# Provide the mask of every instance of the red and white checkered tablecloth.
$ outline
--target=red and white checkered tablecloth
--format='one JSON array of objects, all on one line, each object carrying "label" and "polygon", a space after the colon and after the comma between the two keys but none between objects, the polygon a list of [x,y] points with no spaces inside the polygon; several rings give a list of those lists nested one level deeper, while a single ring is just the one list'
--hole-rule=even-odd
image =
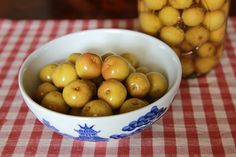
[{"label": "red and white checkered tablecloth", "polygon": [[24,21],[0,20],[0,156],[64,156],[132,156],[136,157],[141,156],[203,156],[205,157],[218,156],[236,157],[236,18],[229,18],[228,31],[226,41],[226,52],[222,59],[220,64],[206,76],[195,79],[183,80],[179,91],[170,108],[162,119],[157,122],[151,127],[140,133],[125,139],[118,140],[114,140],[110,142],[97,142],[99,143],[78,141],[66,138],[52,131],[41,124],[29,110],[25,104],[20,94],[17,83],[18,71],[20,66],[25,58],[35,49],[50,40],[67,33],[96,28],[123,28],[137,30],[137,19],[109,20],[47,20],[43,21],[39,20]]}]

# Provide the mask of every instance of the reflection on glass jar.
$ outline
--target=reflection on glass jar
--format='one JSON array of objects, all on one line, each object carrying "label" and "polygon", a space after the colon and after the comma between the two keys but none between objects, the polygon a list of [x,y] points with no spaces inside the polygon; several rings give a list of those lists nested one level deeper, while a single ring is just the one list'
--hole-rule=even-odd
[{"label": "reflection on glass jar", "polygon": [[224,48],[224,42],[228,13],[229,12],[230,0],[138,0],[139,23],[141,31],[154,36],[160,39],[170,45],[179,57],[182,64],[183,78],[197,77],[207,73],[218,63],[223,54]]}]

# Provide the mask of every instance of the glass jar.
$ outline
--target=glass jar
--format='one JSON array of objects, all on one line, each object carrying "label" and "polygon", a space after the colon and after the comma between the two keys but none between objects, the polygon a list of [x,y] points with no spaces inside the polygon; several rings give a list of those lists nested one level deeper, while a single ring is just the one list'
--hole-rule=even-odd
[{"label": "glass jar", "polygon": [[230,4],[230,0],[138,0],[139,25],[141,31],[156,37],[163,41],[173,48],[173,49],[179,57],[182,65],[183,78],[197,77],[207,73],[214,68],[219,61],[223,54],[224,48],[224,42],[227,20]]}]

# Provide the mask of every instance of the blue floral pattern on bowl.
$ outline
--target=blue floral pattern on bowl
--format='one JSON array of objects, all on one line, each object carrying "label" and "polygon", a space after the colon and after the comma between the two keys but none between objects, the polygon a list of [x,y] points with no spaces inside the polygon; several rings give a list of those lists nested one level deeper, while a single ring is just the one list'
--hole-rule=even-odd
[{"label": "blue floral pattern on bowl", "polygon": [[101,130],[97,131],[93,129],[94,125],[93,125],[89,127],[88,127],[86,123],[85,126],[78,125],[80,126],[80,129],[76,130],[75,128],[74,130],[79,133],[79,136],[74,139],[76,139],[86,141],[108,141],[108,138],[105,138],[98,136],[98,133],[102,132],[100,131]]},{"label": "blue floral pattern on bowl", "polygon": [[128,133],[119,134],[110,136],[110,138],[117,139],[127,137],[131,135],[135,134],[142,131],[143,130],[147,127],[149,126],[161,117],[161,115],[165,112],[167,108],[163,108],[158,109],[157,106],[153,106],[151,110],[151,111],[140,117],[136,120],[130,122],[128,125],[123,127],[121,131],[128,132]]},{"label": "blue floral pattern on bowl", "polygon": [[80,128],[78,130],[76,129],[73,130],[76,131],[79,135],[76,137],[69,135],[65,133],[61,133],[58,129],[51,125],[50,122],[44,119],[42,121],[44,124],[45,125],[49,128],[58,133],[64,136],[65,136],[75,139],[85,141],[96,141],[94,142],[103,141],[108,141],[108,138],[103,138],[97,135],[102,131],[97,131],[93,129],[94,125],[93,125],[89,127],[88,127],[86,123],[84,126],[79,125]]},{"label": "blue floral pattern on bowl", "polygon": [[[115,134],[110,136],[111,139],[115,139],[124,138],[140,132],[160,118],[163,113],[168,109],[163,107],[159,109],[158,110],[157,106],[153,106],[149,113],[144,114],[146,115],[141,116],[136,120],[130,122],[128,125],[121,128],[121,132],[122,131],[126,133],[119,134]],[[62,132],[51,124],[50,122],[43,118],[42,123],[45,125],[49,128],[58,133],[65,136],[75,139],[85,141],[92,141],[96,142],[103,141],[107,141],[110,139],[108,138],[100,137],[98,134],[102,131],[100,130],[96,130],[94,129],[94,125],[89,126],[86,124],[82,125],[78,124],[79,128],[80,129],[74,129],[74,131],[78,133],[78,136],[75,137]]]}]

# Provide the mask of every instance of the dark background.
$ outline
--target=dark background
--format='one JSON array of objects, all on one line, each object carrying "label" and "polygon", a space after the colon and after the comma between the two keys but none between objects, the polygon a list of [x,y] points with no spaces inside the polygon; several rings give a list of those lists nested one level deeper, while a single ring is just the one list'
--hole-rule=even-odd
[{"label": "dark background", "polygon": [[[102,18],[132,18],[137,17],[137,0],[0,0],[0,18],[17,19],[72,19],[93,18],[97,19]],[[236,16],[236,0],[231,0],[231,5],[230,16]]]}]

